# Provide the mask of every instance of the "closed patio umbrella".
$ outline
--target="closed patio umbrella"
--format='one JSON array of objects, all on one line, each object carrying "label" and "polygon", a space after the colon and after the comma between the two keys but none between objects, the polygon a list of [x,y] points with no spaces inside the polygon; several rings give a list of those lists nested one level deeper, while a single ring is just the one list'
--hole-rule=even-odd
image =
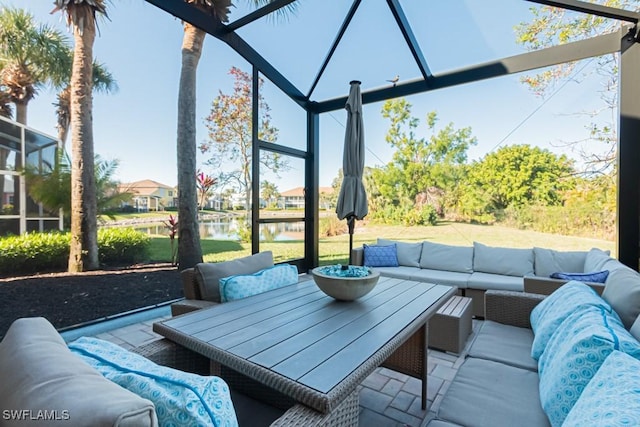
[{"label": "closed patio umbrella", "polygon": [[349,264],[352,263],[352,251],[355,220],[362,220],[368,213],[367,197],[362,178],[364,167],[364,135],[362,113],[362,101],[359,81],[351,81],[349,94],[345,108],[347,112],[347,120],[344,145],[343,162],[343,179],[337,203],[336,212],[339,219],[347,219],[349,234]]}]

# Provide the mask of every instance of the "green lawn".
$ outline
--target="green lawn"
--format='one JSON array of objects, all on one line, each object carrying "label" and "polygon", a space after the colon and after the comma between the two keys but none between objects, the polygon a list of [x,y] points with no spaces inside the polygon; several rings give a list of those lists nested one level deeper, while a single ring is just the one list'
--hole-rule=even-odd
[{"label": "green lawn", "polygon": [[[476,241],[491,246],[530,248],[535,246],[560,250],[588,250],[593,247],[611,251],[612,255],[616,253],[615,242],[597,239],[550,234],[524,230],[520,230],[499,226],[489,226],[460,223],[445,223],[435,226],[417,226],[411,227],[375,225],[358,223],[354,237],[354,247],[360,246],[364,243],[371,244],[375,243],[377,237],[381,237],[410,242],[419,242],[425,240],[453,245],[470,246]],[[251,255],[251,244],[230,241],[202,239],[201,244],[205,261],[210,262],[221,261]],[[349,235],[345,235],[319,239],[320,264],[347,263]],[[276,262],[304,257],[303,241],[263,242],[260,249],[273,251]],[[169,239],[165,237],[152,237],[149,257],[154,261],[170,261],[170,246]]]}]

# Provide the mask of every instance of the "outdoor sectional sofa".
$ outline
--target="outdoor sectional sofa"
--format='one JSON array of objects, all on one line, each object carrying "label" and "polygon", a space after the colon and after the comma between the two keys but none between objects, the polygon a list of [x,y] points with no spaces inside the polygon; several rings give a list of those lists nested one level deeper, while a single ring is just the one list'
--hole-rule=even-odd
[{"label": "outdoor sectional sofa", "polygon": [[[397,257],[397,266],[377,265],[373,267],[382,275],[392,277],[417,281],[444,284],[458,287],[460,293],[472,299],[474,317],[484,317],[484,294],[487,290],[530,291],[537,293],[549,293],[568,280],[560,280],[549,278],[552,273],[590,273],[609,270],[609,279],[615,277],[614,270],[627,269],[624,265],[609,256],[608,252],[595,248],[588,251],[559,251],[543,248],[518,248],[492,247],[476,242],[471,246],[457,246],[435,243],[429,241],[410,243],[379,238],[376,246],[396,245]],[[352,264],[364,265],[364,247],[354,248],[352,255]],[[605,284],[587,282],[601,293]]]},{"label": "outdoor sectional sofa", "polygon": [[635,273],[627,272],[607,284],[602,298],[581,282],[570,282],[562,286],[550,296],[519,292],[490,290],[486,292],[486,318],[467,350],[466,357],[446,391],[435,413],[436,418],[430,421],[428,427],[445,427],[466,426],[480,427],[516,425],[523,427],[557,426],[640,425],[640,360],[640,277]]}]

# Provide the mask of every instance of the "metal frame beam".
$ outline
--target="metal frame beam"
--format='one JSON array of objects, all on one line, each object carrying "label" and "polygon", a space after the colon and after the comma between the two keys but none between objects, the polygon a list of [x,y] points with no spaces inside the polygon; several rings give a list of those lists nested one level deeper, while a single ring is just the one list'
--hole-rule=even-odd
[{"label": "metal frame beam", "polygon": [[421,49],[416,39],[406,16],[400,4],[399,0],[387,0],[387,3],[404,38],[419,69],[422,75],[424,80],[428,81],[431,76],[432,75]]},{"label": "metal frame beam", "polygon": [[307,155],[305,163],[305,260],[304,271],[308,271],[319,264],[319,243],[318,239],[319,231],[319,171],[319,115],[309,111],[307,113]]},{"label": "metal frame beam", "polygon": [[629,33],[621,40],[619,100],[620,118],[619,124],[617,161],[618,169],[617,220],[617,256],[622,263],[637,271],[639,267],[640,221],[640,159],[640,81],[637,74],[640,69],[640,44],[634,40],[634,33]]},{"label": "metal frame beam", "polygon": [[297,0],[272,0],[271,2],[264,6],[226,25],[226,31],[234,31],[259,19],[269,14],[277,11],[287,6]]},{"label": "metal frame beam", "polygon": [[[619,51],[620,47],[620,37],[617,32],[580,41],[565,44],[509,57],[494,61],[456,70],[438,75],[433,75],[428,82],[422,79],[414,80],[392,87],[385,87],[368,91],[362,93],[363,104],[378,102],[385,100],[473,82],[536,69],[563,63],[602,55]],[[338,110],[345,107],[347,96],[316,103],[313,105],[314,111],[320,113]]]},{"label": "metal frame beam", "polygon": [[260,252],[259,242],[260,233],[260,161],[256,161],[260,156],[259,129],[259,73],[257,68],[253,65],[252,70],[252,115],[251,119],[252,125],[252,140],[251,153],[252,157],[251,168],[251,222],[252,226],[251,230],[252,254]]},{"label": "metal frame beam", "polygon": [[307,95],[307,98],[310,98],[327,66],[332,57],[346,30],[350,24],[353,17],[355,13],[361,2],[361,0],[354,0],[351,7],[348,12],[328,52],[311,86]]},{"label": "metal frame beam", "polygon": [[244,40],[237,33],[227,31],[227,27],[211,16],[205,13],[193,5],[188,3],[183,0],[145,0],[164,10],[182,20],[188,22],[229,45],[233,49],[252,65],[256,67],[260,72],[288,96],[302,107],[308,109],[308,98],[288,80],[273,66]]},{"label": "metal frame beam", "polygon": [[527,1],[544,5],[571,10],[584,13],[589,14],[635,23],[638,23],[640,18],[640,14],[635,12],[601,5],[577,0],[525,0]]}]

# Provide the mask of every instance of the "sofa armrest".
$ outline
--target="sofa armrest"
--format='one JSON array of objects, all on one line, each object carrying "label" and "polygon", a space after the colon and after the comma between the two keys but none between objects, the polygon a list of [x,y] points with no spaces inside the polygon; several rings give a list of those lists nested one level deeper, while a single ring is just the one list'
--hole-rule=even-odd
[{"label": "sofa armrest", "polygon": [[351,264],[354,265],[359,266],[363,266],[364,264],[364,252],[363,247],[359,247],[357,248],[353,248],[351,252],[351,259],[352,257]]},{"label": "sofa armrest", "polygon": [[[563,285],[568,282],[568,280],[543,277],[533,277],[529,276],[524,278],[524,292],[547,295],[549,295]],[[595,290],[600,295],[602,295],[604,288],[604,283],[583,282]]]},{"label": "sofa armrest", "polygon": [[534,307],[545,298],[545,295],[527,293],[512,291],[487,290],[485,293],[485,319],[509,325],[527,328],[531,328],[530,321],[530,314]]},{"label": "sofa armrest", "polygon": [[195,274],[195,268],[188,268],[180,272],[180,274],[183,287],[184,298],[191,300],[201,300],[203,299],[200,293],[200,290],[197,284]]}]

